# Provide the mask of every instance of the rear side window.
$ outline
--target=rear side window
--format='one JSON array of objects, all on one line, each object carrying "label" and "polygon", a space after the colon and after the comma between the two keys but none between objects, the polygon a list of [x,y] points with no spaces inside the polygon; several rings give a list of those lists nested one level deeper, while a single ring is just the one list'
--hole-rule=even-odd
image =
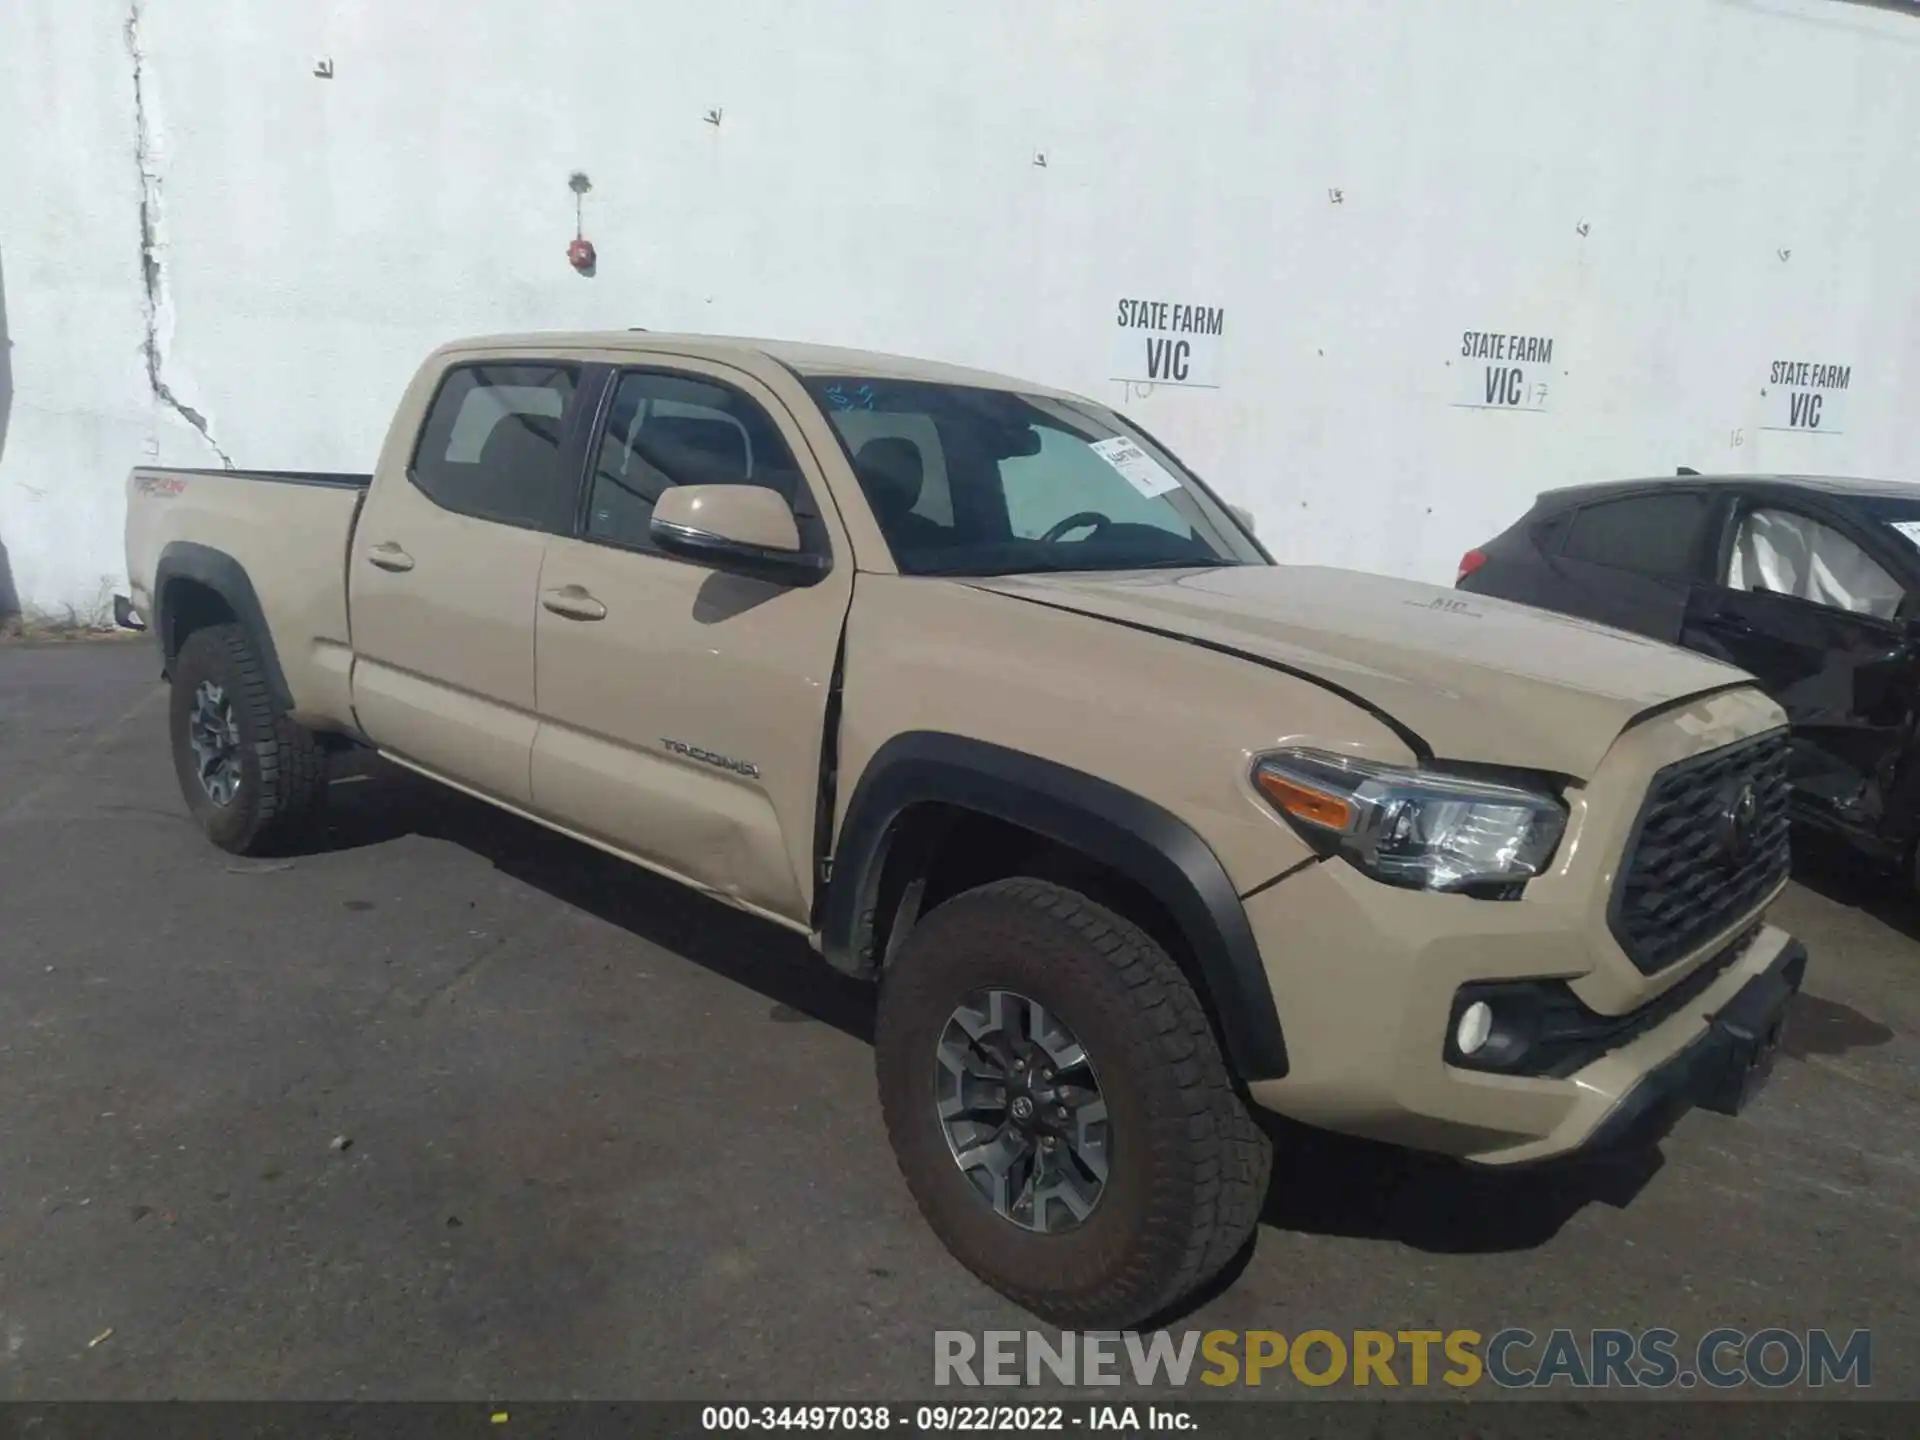
[{"label": "rear side window", "polygon": [[453,512],[520,527],[560,532],[569,528],[574,502],[574,477],[561,473],[561,441],[578,386],[578,367],[540,362],[459,366],[448,372],[427,415],[410,473],[414,483],[436,505]]},{"label": "rear side window", "polygon": [[1567,529],[1561,553],[1563,557],[1661,577],[1690,578],[1697,567],[1699,544],[1710,508],[1710,498],[1701,491],[1682,491],[1637,496],[1591,504],[1577,511]]}]

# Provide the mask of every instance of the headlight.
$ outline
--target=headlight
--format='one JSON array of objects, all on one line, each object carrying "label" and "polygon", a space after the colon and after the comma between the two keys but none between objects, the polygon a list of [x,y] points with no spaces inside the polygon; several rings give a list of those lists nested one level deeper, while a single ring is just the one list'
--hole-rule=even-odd
[{"label": "headlight", "polygon": [[1518,886],[1544,869],[1555,852],[1566,823],[1566,810],[1557,798],[1530,789],[1358,760],[1314,750],[1294,749],[1263,756],[1252,773],[1256,786],[1306,839],[1325,852],[1337,852],[1373,878],[1402,887],[1440,891],[1489,891],[1497,898],[1515,898]]}]

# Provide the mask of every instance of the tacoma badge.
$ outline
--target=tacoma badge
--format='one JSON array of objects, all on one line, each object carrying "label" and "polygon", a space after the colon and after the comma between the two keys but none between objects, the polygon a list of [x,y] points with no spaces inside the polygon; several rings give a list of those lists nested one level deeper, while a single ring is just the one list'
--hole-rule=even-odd
[{"label": "tacoma badge", "polygon": [[661,742],[668,751],[750,778],[757,779],[761,776],[757,766],[750,762],[734,759],[671,739],[663,737]]}]

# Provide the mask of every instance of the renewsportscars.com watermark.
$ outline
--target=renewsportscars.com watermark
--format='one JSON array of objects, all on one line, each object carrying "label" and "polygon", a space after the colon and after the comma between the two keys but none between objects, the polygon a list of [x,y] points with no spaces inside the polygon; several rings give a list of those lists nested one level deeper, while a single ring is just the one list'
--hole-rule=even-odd
[{"label": "renewsportscars.com watermark", "polygon": [[1137,1332],[934,1331],[934,1383],[938,1386],[1012,1386],[1029,1385],[1183,1387],[1194,1381],[1212,1387],[1276,1385],[1469,1388],[1489,1383],[1505,1388],[1695,1388],[1871,1386],[1873,1334],[1868,1330],[1714,1329],[1688,1344],[1674,1329],[1554,1329],[1541,1336],[1520,1327],[1485,1334],[1472,1330],[1308,1330],[1290,1336],[1276,1331]]}]

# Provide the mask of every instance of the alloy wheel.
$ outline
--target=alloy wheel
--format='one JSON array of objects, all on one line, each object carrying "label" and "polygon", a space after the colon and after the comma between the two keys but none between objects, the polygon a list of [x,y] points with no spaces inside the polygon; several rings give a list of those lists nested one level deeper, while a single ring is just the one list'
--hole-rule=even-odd
[{"label": "alloy wheel", "polygon": [[203,790],[214,803],[225,808],[231,805],[241,786],[241,744],[238,722],[231,703],[222,686],[203,680],[196,688],[193,709],[189,717],[189,741],[196,760],[196,772]]},{"label": "alloy wheel", "polygon": [[1032,1233],[1055,1234],[1074,1229],[1089,1217],[1105,1192],[1109,1169],[1110,1129],[1106,1105],[1091,1058],[1067,1025],[1036,1002],[1012,990],[992,989],[974,993],[955,1008],[942,1031],[936,1052],[935,1093],[939,1119],[953,1159],[975,1190],[1006,1220]]}]

